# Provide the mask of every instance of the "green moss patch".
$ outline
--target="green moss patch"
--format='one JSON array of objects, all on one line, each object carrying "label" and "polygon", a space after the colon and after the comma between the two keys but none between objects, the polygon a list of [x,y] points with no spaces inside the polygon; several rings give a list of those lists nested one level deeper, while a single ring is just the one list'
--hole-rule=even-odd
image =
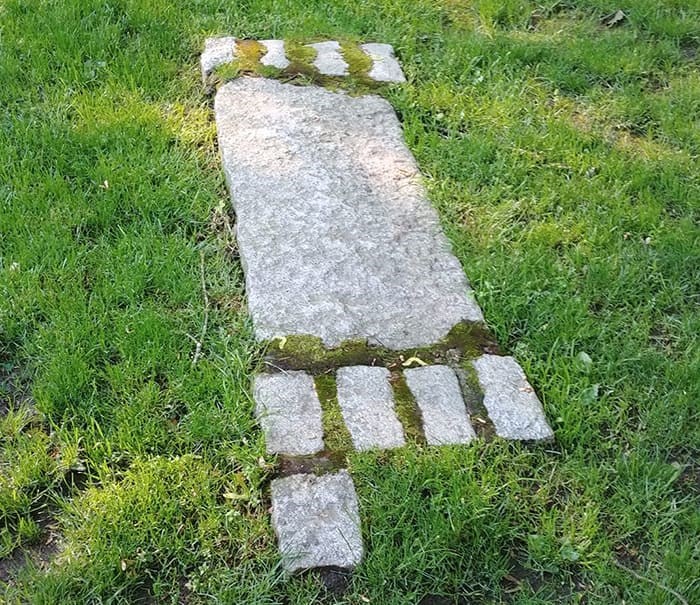
[{"label": "green moss patch", "polygon": [[320,73],[313,64],[317,52],[307,44],[319,41],[319,39],[285,39],[285,52],[290,65],[282,70],[269,66],[264,66],[260,62],[266,51],[265,46],[255,40],[238,40],[236,44],[236,55],[233,62],[216,68],[211,77],[211,82],[214,88],[220,84],[244,75],[268,77],[290,83],[302,85],[312,84],[335,90],[344,90],[353,95],[365,94],[382,88],[386,83],[378,82],[369,77],[368,73],[372,66],[372,61],[360,48],[356,41],[340,40],[341,52],[349,67],[349,76],[328,76]]},{"label": "green moss patch", "polygon": [[451,329],[449,333],[439,342],[432,346],[398,350],[372,345],[362,340],[350,340],[335,348],[326,348],[319,337],[304,335],[293,335],[271,341],[267,345],[269,365],[284,370],[304,370],[316,375],[344,366],[359,365],[382,366],[391,370],[426,364],[435,364],[458,365],[464,360],[472,359],[483,353],[498,353],[498,346],[494,338],[482,324],[462,322]]},{"label": "green moss patch", "polygon": [[408,386],[405,377],[403,373],[399,371],[393,371],[390,378],[390,382],[392,387],[394,396],[396,413],[403,427],[407,440],[422,445],[426,445],[425,432],[424,434],[422,415],[413,395]]},{"label": "green moss patch", "polygon": [[489,440],[496,436],[495,428],[483,404],[483,394],[480,389],[475,369],[469,360],[463,360],[457,374],[460,384],[462,395],[473,427],[478,437],[485,440]]},{"label": "green moss patch", "polygon": [[346,453],[353,450],[351,437],[344,421],[337,397],[336,379],[332,373],[317,375],[314,380],[316,389],[322,408],[322,417],[324,436],[324,443],[327,451],[333,453],[334,460],[344,464]]}]

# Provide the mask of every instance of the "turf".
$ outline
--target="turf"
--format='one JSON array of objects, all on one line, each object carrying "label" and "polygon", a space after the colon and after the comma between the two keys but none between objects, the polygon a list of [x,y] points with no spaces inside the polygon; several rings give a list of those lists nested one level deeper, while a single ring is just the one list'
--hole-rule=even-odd
[{"label": "turf", "polygon": [[[696,0],[583,0],[532,2],[521,0],[253,0],[247,1],[5,0],[0,6],[0,545],[2,596],[9,603],[367,603],[700,603],[699,501],[700,249],[700,7]],[[443,223],[503,351],[517,356],[540,395],[556,432],[556,442],[543,447],[483,440],[466,447],[434,449],[415,444],[393,453],[348,456],[359,494],[367,554],[343,596],[328,595],[317,576],[283,579],[268,518],[268,485],[275,470],[252,415],[248,381],[263,355],[252,336],[208,96],[199,82],[198,57],[207,34],[259,38],[372,40],[393,43],[410,82],[386,92],[403,122],[407,142],[418,159]],[[600,21],[619,8],[628,16],[614,28]]]}]

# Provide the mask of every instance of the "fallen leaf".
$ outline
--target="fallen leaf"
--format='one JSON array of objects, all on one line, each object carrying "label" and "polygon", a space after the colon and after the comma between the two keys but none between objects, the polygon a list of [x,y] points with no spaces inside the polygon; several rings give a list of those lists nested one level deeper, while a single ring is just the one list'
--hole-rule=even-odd
[{"label": "fallen leaf", "polygon": [[618,10],[605,16],[601,20],[601,24],[609,28],[616,27],[620,25],[626,20],[627,16],[622,10]]},{"label": "fallen leaf", "polygon": [[429,364],[417,357],[410,357],[410,358],[405,361],[401,364],[405,367],[415,364],[422,366],[426,366]]}]

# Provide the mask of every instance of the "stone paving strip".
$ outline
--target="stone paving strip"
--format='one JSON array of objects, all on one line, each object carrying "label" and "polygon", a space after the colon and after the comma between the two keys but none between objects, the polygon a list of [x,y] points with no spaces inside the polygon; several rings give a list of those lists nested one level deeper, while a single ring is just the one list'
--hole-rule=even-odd
[{"label": "stone paving strip", "polygon": [[389,449],[403,446],[405,442],[402,426],[396,415],[394,404],[393,390],[389,381],[390,373],[385,367],[353,366],[337,369],[336,377],[338,402],[346,425],[349,431],[355,448],[359,451],[375,449]]},{"label": "stone paving strip", "polygon": [[[384,83],[402,83],[406,81],[405,76],[390,44],[366,43],[359,47],[373,62],[367,76],[371,79]],[[350,75],[349,66],[343,55],[339,41],[325,41],[306,45],[317,53],[312,64],[322,76],[345,77]],[[228,36],[217,38],[208,38],[205,42],[205,48],[201,56],[200,63],[203,81],[218,67],[233,62],[236,56],[236,38]],[[260,42],[266,49],[266,53],[260,60],[261,64],[283,70],[289,67],[291,63],[286,55],[284,40],[261,40]]]},{"label": "stone paving strip", "polygon": [[253,395],[256,405],[256,415],[264,432],[267,450],[269,454],[311,455],[323,450],[322,410],[315,388],[312,376],[299,370],[280,374],[259,374],[254,378]]},{"label": "stone paving strip", "polygon": [[404,370],[407,385],[412,393],[421,412],[426,442],[431,445],[466,444],[476,437],[466,409],[457,375],[451,368],[443,365],[435,365]]},{"label": "stone paving strip", "polygon": [[262,78],[243,77],[219,87],[214,103],[222,159],[237,218],[237,239],[245,272],[249,308],[257,337],[264,340],[296,334],[318,336],[329,348],[355,338],[395,349],[433,345],[461,321],[482,322],[483,318],[462,269],[440,227],[438,216],[427,198],[416,162],[404,141],[400,124],[389,102],[377,96],[352,97],[313,86],[301,87]]},{"label": "stone paving strip", "polygon": [[[258,341],[279,340],[279,350],[290,336],[311,337],[330,349],[355,340],[402,354],[420,347],[433,348],[456,326],[484,329],[482,314],[425,191],[416,161],[404,142],[401,126],[391,105],[379,95],[354,96],[313,86],[298,86],[271,79],[244,76],[220,85],[213,104],[224,171],[235,209],[238,247],[245,274],[248,306]],[[357,496],[347,470],[327,472],[318,465],[324,451],[323,414],[311,371],[288,371],[271,364],[276,372],[255,376],[252,393],[268,452],[304,461],[291,475],[272,481],[272,519],[286,571],[332,566],[351,568],[360,562],[363,552]],[[367,365],[334,364],[337,404],[356,450],[392,449],[405,445],[404,429],[396,413],[390,370],[366,361]],[[553,437],[540,402],[514,358],[485,354],[473,362],[486,409],[498,435],[510,439],[548,439]],[[419,410],[428,445],[464,444],[476,438],[455,369],[444,364],[403,370],[405,380]],[[373,62],[368,77],[387,82],[406,81],[390,45],[372,43],[360,46]],[[350,70],[337,41],[313,43],[315,68],[326,75],[343,76]],[[205,82],[215,68],[236,59],[235,38],[208,39],[200,61]],[[289,64],[282,40],[263,40],[262,64],[284,70]]]},{"label": "stone paving strip", "polygon": [[352,568],[360,562],[363,551],[358,504],[353,482],[347,470],[341,470],[335,473],[317,476],[312,474],[294,475],[273,480],[271,487],[272,511],[272,523],[277,536],[284,569],[289,572],[318,567],[329,567]]},{"label": "stone paving strip", "polygon": [[523,370],[514,358],[492,355],[483,355],[473,362],[480,386],[484,394],[484,405],[494,425],[497,435],[508,439],[523,440],[541,440],[553,438],[553,433],[546,419],[541,403],[527,379]]}]

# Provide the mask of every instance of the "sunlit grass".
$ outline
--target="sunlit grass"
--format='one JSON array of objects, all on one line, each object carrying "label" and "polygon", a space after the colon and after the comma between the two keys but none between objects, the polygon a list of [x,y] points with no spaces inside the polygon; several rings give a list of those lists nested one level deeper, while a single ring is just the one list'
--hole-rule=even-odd
[{"label": "sunlit grass", "polygon": [[[698,602],[698,453],[700,238],[697,224],[700,195],[699,10],[695,2],[641,0],[623,5],[602,0],[541,3],[523,1],[311,2],[261,0],[248,2],[10,1],[0,11],[0,556],[43,548],[49,523],[63,535],[53,566],[24,566],[4,588],[8,602],[57,603],[310,603],[324,592],[316,578],[282,579],[268,517],[267,484],[274,468],[253,418],[248,381],[261,356],[252,336],[210,108],[197,68],[204,37],[221,33],[253,38],[333,38],[393,43],[410,82],[385,93],[396,108],[444,225],[502,348],[523,364],[556,430],[556,444],[535,446],[497,442],[439,449],[412,445],[394,453],[349,455],[360,499],[367,554],[342,602],[417,603],[427,596],[478,603],[676,603],[668,587]],[[619,27],[606,28],[600,18],[622,8],[628,17]],[[614,565],[615,560],[648,581]]]}]

